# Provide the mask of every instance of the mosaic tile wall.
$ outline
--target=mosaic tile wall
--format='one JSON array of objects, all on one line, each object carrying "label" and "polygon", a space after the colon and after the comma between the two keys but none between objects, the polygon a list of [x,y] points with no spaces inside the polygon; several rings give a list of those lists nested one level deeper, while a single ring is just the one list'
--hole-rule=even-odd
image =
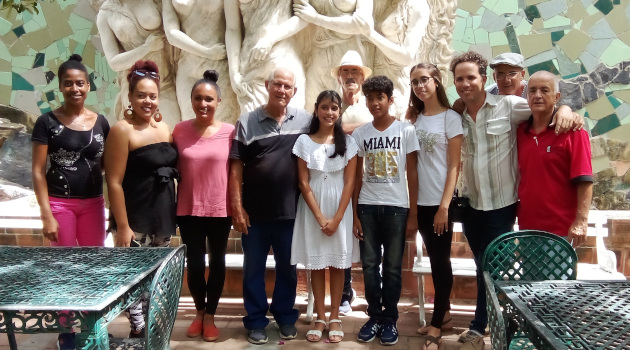
[{"label": "mosaic tile wall", "polygon": [[[630,0],[460,0],[458,6],[452,45],[457,54],[473,49],[489,58],[504,52],[519,52],[526,58],[526,78],[538,70],[547,70],[555,73],[562,79],[563,103],[570,105],[586,118],[587,125],[593,136],[606,135],[610,138],[626,141],[630,140],[630,63]],[[595,172],[608,167],[608,158],[600,162],[594,162]],[[454,100],[457,94],[452,86],[448,90],[449,97]],[[488,83],[492,83],[490,69]]]},{"label": "mosaic tile wall", "polygon": [[[457,53],[471,49],[490,57],[506,51],[519,52],[525,55],[528,75],[540,69],[551,70],[564,79],[563,90],[569,91],[565,101],[587,117],[588,127],[594,136],[606,134],[611,138],[630,141],[630,92],[628,70],[630,66],[630,51],[630,0],[460,0],[458,6],[452,45]],[[61,97],[56,76],[57,67],[73,53],[81,54],[89,71],[92,91],[87,102],[88,108],[107,114],[112,107],[118,88],[114,85],[115,76],[102,53],[94,22],[95,14],[88,1],[74,0],[40,1],[42,9],[39,14],[0,12],[0,104],[8,104],[37,115],[59,106]],[[457,95],[451,86],[448,91],[453,100]]]},{"label": "mosaic tile wall", "polygon": [[52,2],[47,0],[40,2],[41,9],[39,14],[24,12],[18,15],[15,10],[10,14],[6,11],[0,11],[0,104],[10,105],[35,115],[41,114],[59,106],[63,98],[58,88],[58,81],[56,75],[59,65],[74,53],[82,54],[85,65],[88,69],[92,92],[88,96],[86,107],[92,110],[107,114],[113,105],[118,89],[114,83],[116,75],[110,68],[101,50],[95,23],[95,13],[86,0],[60,0]]}]

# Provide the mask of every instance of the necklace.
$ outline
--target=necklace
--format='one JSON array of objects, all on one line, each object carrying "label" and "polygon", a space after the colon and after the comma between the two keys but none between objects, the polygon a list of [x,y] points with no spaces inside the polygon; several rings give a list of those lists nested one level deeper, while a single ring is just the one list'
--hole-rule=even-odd
[{"label": "necklace", "polygon": [[[86,125],[84,124],[80,124],[75,120],[80,117],[80,115],[76,117],[75,118],[70,124],[74,124],[78,126],[82,127],[83,130],[86,130]],[[83,108],[82,113],[83,114],[85,114],[85,108]]]}]

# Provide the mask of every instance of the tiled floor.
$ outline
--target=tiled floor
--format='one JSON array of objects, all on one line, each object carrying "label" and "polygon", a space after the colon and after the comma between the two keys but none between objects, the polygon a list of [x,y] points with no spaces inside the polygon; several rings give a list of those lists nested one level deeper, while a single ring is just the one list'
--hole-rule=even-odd
[{"label": "tiled floor", "polygon": [[[298,335],[296,339],[282,342],[279,338],[274,322],[270,323],[267,329],[269,343],[265,345],[253,345],[247,342],[247,335],[242,323],[242,317],[244,313],[241,299],[222,299],[217,311],[216,322],[221,331],[221,336],[216,342],[208,343],[199,338],[187,338],[186,330],[195,314],[192,298],[182,297],[177,318],[171,338],[171,349],[175,350],[194,349],[254,349],[258,350],[273,349],[287,350],[292,349],[315,349],[328,348],[351,349],[421,349],[425,338],[416,334],[416,330],[419,326],[417,305],[409,300],[402,300],[399,305],[400,316],[398,326],[400,337],[397,345],[390,347],[381,346],[377,341],[367,344],[357,342],[356,337],[357,332],[367,319],[365,312],[366,304],[364,299],[357,299],[353,304],[354,311],[350,314],[342,317],[345,338],[339,345],[325,342],[326,332],[323,340],[317,343],[308,342],[304,337],[310,325],[305,322],[306,307],[306,301],[299,297],[296,305],[302,314],[296,325],[298,329]],[[464,331],[471,320],[474,308],[469,305],[453,305],[454,331],[445,333],[442,350],[458,350],[460,345],[457,341],[457,336],[460,332]],[[56,344],[57,334],[38,334],[34,335],[16,335],[19,350],[52,350],[57,349]],[[124,316],[120,316],[109,325],[108,331],[116,337],[125,337],[129,331],[129,325],[127,320]],[[0,350],[8,349],[6,336],[0,333]],[[490,349],[489,338],[486,337],[486,349]]]}]

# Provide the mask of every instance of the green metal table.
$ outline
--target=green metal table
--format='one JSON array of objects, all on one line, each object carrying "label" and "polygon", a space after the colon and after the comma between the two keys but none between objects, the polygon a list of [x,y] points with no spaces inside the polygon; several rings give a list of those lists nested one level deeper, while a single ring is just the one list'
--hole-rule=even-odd
[{"label": "green metal table", "polygon": [[537,349],[630,349],[630,281],[588,281],[570,280],[568,281],[548,281],[536,282],[514,281],[495,281],[497,288],[507,296],[505,314],[518,324],[519,329],[525,332]]},{"label": "green metal table", "polygon": [[154,274],[173,249],[169,248],[26,247],[0,246],[0,333],[76,332],[77,349],[108,349],[109,341],[106,325],[149,289]]}]

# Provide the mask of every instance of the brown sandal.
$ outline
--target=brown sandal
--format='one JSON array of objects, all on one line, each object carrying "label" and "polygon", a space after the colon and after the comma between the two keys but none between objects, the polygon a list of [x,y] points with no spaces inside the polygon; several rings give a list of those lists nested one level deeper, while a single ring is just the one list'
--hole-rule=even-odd
[{"label": "brown sandal", "polygon": [[[451,318],[442,322],[441,331],[444,332],[449,332],[453,330],[452,321],[454,320]],[[426,335],[428,334],[429,326],[431,325],[426,325],[428,326],[424,326],[417,329],[417,334],[422,335]]]},{"label": "brown sandal", "polygon": [[440,349],[442,344],[441,337],[441,336],[436,337],[428,335],[427,335],[425,340],[424,345],[422,350],[427,350],[429,349],[427,348],[433,344],[437,345],[437,349],[439,350]]}]

